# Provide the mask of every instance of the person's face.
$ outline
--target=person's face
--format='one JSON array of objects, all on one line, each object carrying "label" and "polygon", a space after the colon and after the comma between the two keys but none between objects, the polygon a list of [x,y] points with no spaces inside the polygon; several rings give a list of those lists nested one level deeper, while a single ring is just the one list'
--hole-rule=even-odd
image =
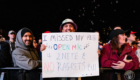
[{"label": "person's face", "polygon": [[72,24],[68,23],[64,25],[62,31],[63,32],[75,32],[74,26]]},{"label": "person's face", "polygon": [[30,32],[26,32],[23,36],[22,38],[23,42],[26,46],[30,46],[32,42],[33,38],[31,33]]},{"label": "person's face", "polygon": [[17,36],[15,34],[11,34],[7,35],[10,36],[8,37],[13,39]]},{"label": "person's face", "polygon": [[33,43],[36,43],[36,40],[33,40]]},{"label": "person's face", "polygon": [[136,37],[135,34],[130,34],[130,37],[128,37],[128,40],[132,41],[131,42],[135,41]]},{"label": "person's face", "polygon": [[118,35],[119,45],[121,45],[125,44],[125,40],[126,38],[125,34],[120,34]]},{"label": "person's face", "polygon": [[107,45],[105,44],[107,43],[103,43],[103,46]]},{"label": "person's face", "polygon": [[140,42],[139,40],[137,46],[140,47]]},{"label": "person's face", "polygon": [[34,48],[37,48],[37,45],[36,40],[33,40],[33,44]]},{"label": "person's face", "polygon": [[40,39],[39,38],[38,43],[41,43],[42,41],[42,39]]},{"label": "person's face", "polygon": [[98,43],[101,45],[104,43],[101,41]]}]

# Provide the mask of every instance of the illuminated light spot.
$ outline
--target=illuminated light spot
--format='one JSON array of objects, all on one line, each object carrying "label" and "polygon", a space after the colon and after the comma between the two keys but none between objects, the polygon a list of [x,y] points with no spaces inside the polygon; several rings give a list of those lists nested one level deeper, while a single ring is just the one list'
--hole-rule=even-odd
[{"label": "illuminated light spot", "polygon": [[97,4],[98,7],[101,5]]},{"label": "illuminated light spot", "polygon": [[97,8],[95,5],[95,10]]},{"label": "illuminated light spot", "polygon": [[92,30],[92,28],[89,29]]},{"label": "illuminated light spot", "polygon": [[116,3],[118,3],[118,0],[116,0]]},{"label": "illuminated light spot", "polygon": [[83,9],[85,9],[84,6]]}]

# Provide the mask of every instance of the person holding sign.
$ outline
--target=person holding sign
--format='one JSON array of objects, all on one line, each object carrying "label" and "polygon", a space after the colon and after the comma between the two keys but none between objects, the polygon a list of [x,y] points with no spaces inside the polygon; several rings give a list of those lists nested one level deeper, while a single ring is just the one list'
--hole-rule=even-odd
[{"label": "person holding sign", "polygon": [[[74,20],[69,19],[65,19],[60,26],[60,32],[73,32],[77,31],[78,27],[73,21]],[[46,45],[42,44],[40,50],[41,52],[46,49]]]},{"label": "person holding sign", "polygon": [[[66,19],[63,21],[62,24],[60,25],[60,30],[61,32],[65,33],[65,32],[74,32],[77,31],[78,28],[77,25],[73,22],[73,20],[70,19]],[[62,78],[61,80],[76,80],[77,78]],[[46,46],[43,44],[42,44],[40,49],[42,51],[46,49]],[[66,38],[69,38],[68,40],[70,39],[70,36]],[[98,54],[100,54],[100,51],[98,51]],[[60,37],[59,38],[60,38]],[[61,40],[61,39],[60,39]]]},{"label": "person holding sign", "polygon": [[[60,32],[73,32],[77,31],[77,27],[78,28],[76,24],[74,23],[72,19],[65,19],[60,26]],[[40,49],[41,51],[41,52],[46,49],[46,46],[43,44],[42,44]],[[75,80],[75,78],[71,78],[70,80]],[[64,80],[67,78],[62,78],[62,80]],[[69,78],[67,79],[68,80],[69,80]]]},{"label": "person holding sign", "polygon": [[[77,25],[72,21],[74,20],[69,19],[65,19],[60,26],[60,31],[63,32],[73,32],[77,31],[77,27],[78,29]],[[73,78],[69,79],[71,78],[67,78],[67,80],[76,80]],[[62,80],[65,80],[65,78],[62,78]]]},{"label": "person holding sign", "polygon": [[[60,32],[73,32],[77,31],[78,27],[73,21],[74,20],[69,19],[65,19],[60,26]],[[41,52],[46,49],[46,45],[44,44],[42,44],[40,48],[40,50]],[[99,55],[100,57],[101,54],[99,50],[97,50],[97,52]]]},{"label": "person holding sign", "polygon": [[121,70],[126,70],[124,71],[131,70],[135,70],[139,68],[139,62],[137,57],[135,53],[133,52],[131,47],[127,44],[126,44],[125,40],[126,38],[125,33],[128,31],[124,31],[121,29],[115,29],[117,30],[113,30],[110,34],[109,36],[111,41],[111,42],[103,47],[103,49],[101,53],[101,66],[104,67],[110,67],[114,69],[116,70],[114,71]]}]

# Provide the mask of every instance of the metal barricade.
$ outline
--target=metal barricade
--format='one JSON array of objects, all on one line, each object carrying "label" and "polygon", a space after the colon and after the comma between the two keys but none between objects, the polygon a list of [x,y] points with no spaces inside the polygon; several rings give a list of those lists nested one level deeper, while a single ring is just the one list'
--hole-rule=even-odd
[{"label": "metal barricade", "polygon": [[[0,72],[1,72],[0,76],[0,80],[26,80],[28,76],[29,79],[30,76],[26,74],[33,73],[39,73],[37,75],[39,76],[37,80],[43,80],[42,77],[42,68],[40,68],[32,70],[25,70],[21,68],[17,67],[7,67],[3,68],[0,68]],[[113,70],[112,68],[100,68],[100,75],[98,80],[111,80],[110,77],[111,75],[109,74],[112,74]],[[140,68],[134,71],[134,72],[137,79],[135,80],[140,80],[140,76],[139,78],[140,74]],[[117,76],[117,80],[121,80],[121,76],[122,77],[120,73],[115,73]],[[79,76],[78,80],[82,80]],[[31,76],[35,77],[37,76],[33,75]],[[19,77],[20,75],[20,79]]]},{"label": "metal barricade", "polygon": [[[25,70],[21,68],[17,67],[6,67],[4,68],[0,68],[1,75],[0,76],[0,80],[43,80],[42,77],[42,68],[40,68],[32,70]],[[35,75],[33,74],[37,74],[37,76]],[[31,79],[32,78],[34,79]]]}]

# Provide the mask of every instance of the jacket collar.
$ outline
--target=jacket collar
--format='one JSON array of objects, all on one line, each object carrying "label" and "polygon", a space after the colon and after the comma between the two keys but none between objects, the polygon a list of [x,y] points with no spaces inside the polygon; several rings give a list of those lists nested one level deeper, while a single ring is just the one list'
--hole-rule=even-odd
[{"label": "jacket collar", "polygon": [[127,44],[122,52],[122,55],[121,53],[120,57],[126,54],[127,53],[131,52],[132,50],[130,46],[128,45]]},{"label": "jacket collar", "polygon": [[[131,52],[132,50],[131,46],[129,44],[125,44],[125,47],[120,56],[121,57],[127,53]],[[110,45],[110,49],[113,51],[111,48],[111,44],[108,45]],[[115,53],[119,52],[117,51],[116,49]]]}]

